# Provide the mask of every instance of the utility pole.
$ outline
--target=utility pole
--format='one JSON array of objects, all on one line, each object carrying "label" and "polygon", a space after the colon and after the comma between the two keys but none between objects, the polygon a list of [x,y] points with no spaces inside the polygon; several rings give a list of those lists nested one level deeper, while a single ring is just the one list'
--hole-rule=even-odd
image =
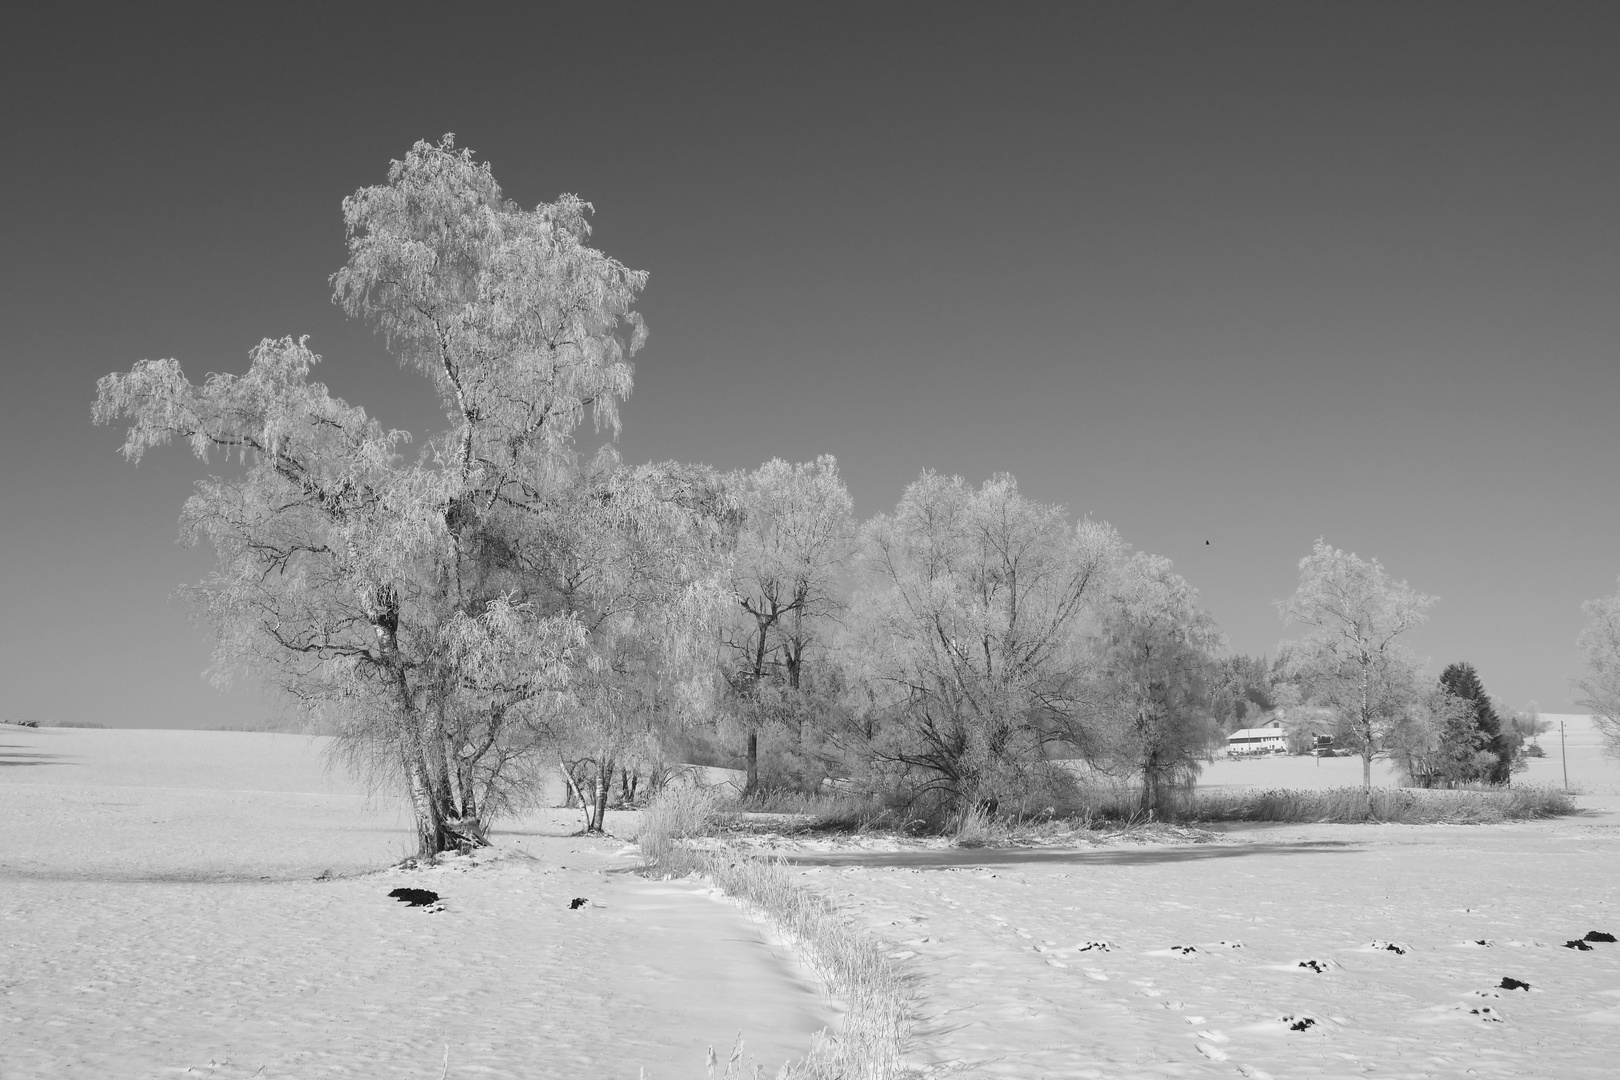
[{"label": "utility pole", "polygon": [[1561,757],[1563,765],[1563,771],[1564,789],[1567,794],[1569,787],[1567,769],[1567,751],[1565,743],[1565,722],[1560,720]]}]

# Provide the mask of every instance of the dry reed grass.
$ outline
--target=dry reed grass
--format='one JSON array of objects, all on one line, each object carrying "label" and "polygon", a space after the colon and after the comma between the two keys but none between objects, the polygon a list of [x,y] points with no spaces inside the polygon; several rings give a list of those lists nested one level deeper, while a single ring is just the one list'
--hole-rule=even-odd
[{"label": "dry reed grass", "polygon": [[1570,795],[1558,789],[1527,785],[1523,786],[1437,790],[1373,788],[1370,793],[1364,788],[1199,791],[1176,808],[1179,820],[1348,823],[1370,821],[1415,824],[1482,824],[1574,814],[1576,807]]}]

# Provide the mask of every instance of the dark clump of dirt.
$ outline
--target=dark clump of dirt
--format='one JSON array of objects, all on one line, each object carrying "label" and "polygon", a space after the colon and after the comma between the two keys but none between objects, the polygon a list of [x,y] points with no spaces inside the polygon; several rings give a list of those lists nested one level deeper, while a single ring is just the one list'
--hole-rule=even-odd
[{"label": "dark clump of dirt", "polygon": [[570,900],[569,907],[572,910],[576,910],[587,905],[589,902],[588,898],[577,897]]},{"label": "dark clump of dirt", "polygon": [[1500,988],[1510,990],[1523,990],[1528,991],[1531,989],[1530,984],[1511,977],[1504,976],[1500,984]]},{"label": "dark clump of dirt", "polygon": [[1289,1023],[1290,1030],[1302,1032],[1313,1026],[1317,1022],[1309,1017],[1301,1017],[1297,1019],[1293,1017],[1284,1017],[1284,1022]]},{"label": "dark clump of dirt", "polygon": [[1613,934],[1605,932],[1593,930],[1588,932],[1585,936],[1583,940],[1587,942],[1612,943],[1616,943],[1617,939]]},{"label": "dark clump of dirt", "polygon": [[1297,966],[1301,968],[1305,968],[1317,973],[1324,973],[1327,969],[1327,964],[1319,960],[1311,959],[1299,962]]},{"label": "dark clump of dirt", "polygon": [[1579,951],[1592,951],[1592,946],[1582,939],[1574,939],[1566,942],[1563,947]]},{"label": "dark clump of dirt", "polygon": [[1198,951],[1196,947],[1191,945],[1181,946],[1179,945],[1170,947],[1170,951],[1184,955],[1192,954]]},{"label": "dark clump of dirt", "polygon": [[411,906],[426,906],[437,902],[440,898],[438,894],[429,890],[407,887],[400,887],[390,891],[389,896],[407,904]]}]

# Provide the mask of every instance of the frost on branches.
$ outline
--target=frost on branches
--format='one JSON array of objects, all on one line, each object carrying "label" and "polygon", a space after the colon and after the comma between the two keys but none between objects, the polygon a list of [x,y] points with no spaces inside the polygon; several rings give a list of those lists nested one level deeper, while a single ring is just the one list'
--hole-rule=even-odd
[{"label": "frost on branches", "polygon": [[[632,304],[647,278],[588,246],[590,205],[571,195],[526,211],[504,198],[489,169],[447,137],[437,145],[419,141],[387,179],[344,200],[350,259],[332,278],[337,304],[374,325],[405,367],[432,381],[448,425],[408,459],[405,433],[388,430],[310,379],[318,359],[300,339],[266,340],[253,350],[248,372],[189,383],[174,360],[147,361],[100,381],[93,415],[100,424],[128,420],[127,458],[179,439],[205,462],[217,456],[235,470],[200,482],[182,513],[185,537],[211,546],[217,568],[188,592],[217,629],[216,679],[245,669],[336,728],[341,757],[378,782],[397,784],[410,798],[422,854],[480,842],[490,820],[526,796],[535,771],[555,762],[560,744],[589,745],[604,759],[645,738],[650,716],[677,720],[707,696],[713,614],[725,597],[723,567],[735,513],[708,472],[672,465],[625,468],[609,450],[585,461],[572,440],[588,414],[597,430],[618,433],[618,406],[631,390],[630,358],[646,337]],[[652,694],[663,711],[629,708]]]}]

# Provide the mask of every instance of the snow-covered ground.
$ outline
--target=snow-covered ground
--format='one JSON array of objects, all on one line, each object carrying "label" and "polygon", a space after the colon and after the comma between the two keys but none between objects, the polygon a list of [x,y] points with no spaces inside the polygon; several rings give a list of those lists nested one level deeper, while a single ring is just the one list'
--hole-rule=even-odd
[{"label": "snow-covered ground", "polygon": [[[734,909],[691,885],[645,881],[626,873],[621,845],[573,838],[577,815],[540,813],[501,832],[496,853],[414,873],[387,869],[408,845],[401,809],[321,772],[318,742],[290,736],[230,733],[0,730],[0,1077],[439,1077],[449,1045],[449,1076],[669,1078],[702,1076],[706,1047],[725,1051],[738,1029],[767,1067],[800,1053],[831,1014],[803,969]],[[1496,826],[1233,826],[1164,843],[1104,842],[1067,849],[962,850],[891,842],[798,844],[795,872],[884,939],[917,980],[921,1025],[908,1059],[926,1076],[1085,1077],[1610,1077],[1620,1024],[1620,944],[1564,947],[1592,930],[1620,934],[1620,766],[1600,755],[1594,732],[1567,720],[1570,780],[1586,792],[1580,818]],[[1336,786],[1360,782],[1357,759],[1217,762],[1204,782],[1263,787]],[[1560,782],[1557,731],[1521,782]],[[404,907],[385,894],[403,884],[440,892],[438,909]]]},{"label": "snow-covered ground", "polygon": [[[319,740],[270,734],[5,728],[0,738],[0,1078],[397,1078],[442,1076],[448,1046],[448,1076],[635,1080],[641,1067],[650,1080],[703,1077],[710,1044],[725,1058],[740,1029],[752,1057],[772,1068],[800,1055],[832,1016],[807,972],[734,908],[693,884],[649,882],[629,873],[620,842],[577,839],[579,815],[560,811],[533,815],[498,833],[496,854],[415,872],[387,870],[409,847],[405,818],[394,799],[369,799],[341,777],[323,774]],[[405,885],[437,891],[442,905],[410,908],[387,895]],[[609,828],[627,832],[628,821],[610,814]]]},{"label": "snow-covered ground", "polygon": [[[923,1025],[908,1059],[927,1076],[1070,1077],[1609,1077],[1620,1075],[1613,1048],[1620,1035],[1620,944],[1565,947],[1591,930],[1620,935],[1620,766],[1603,757],[1588,719],[1581,717],[1580,739],[1568,717],[1570,781],[1588,791],[1581,817],[1498,826],[1228,826],[1192,842],[1148,844],[1119,841],[1072,849],[959,850],[886,844],[861,852],[823,843],[797,845],[796,871],[888,941],[919,981]],[[1297,787],[1359,785],[1360,759],[1275,759],[1216,763],[1204,780],[1236,786]],[[1541,739],[1550,754],[1515,782],[1560,782],[1557,731]]]}]

